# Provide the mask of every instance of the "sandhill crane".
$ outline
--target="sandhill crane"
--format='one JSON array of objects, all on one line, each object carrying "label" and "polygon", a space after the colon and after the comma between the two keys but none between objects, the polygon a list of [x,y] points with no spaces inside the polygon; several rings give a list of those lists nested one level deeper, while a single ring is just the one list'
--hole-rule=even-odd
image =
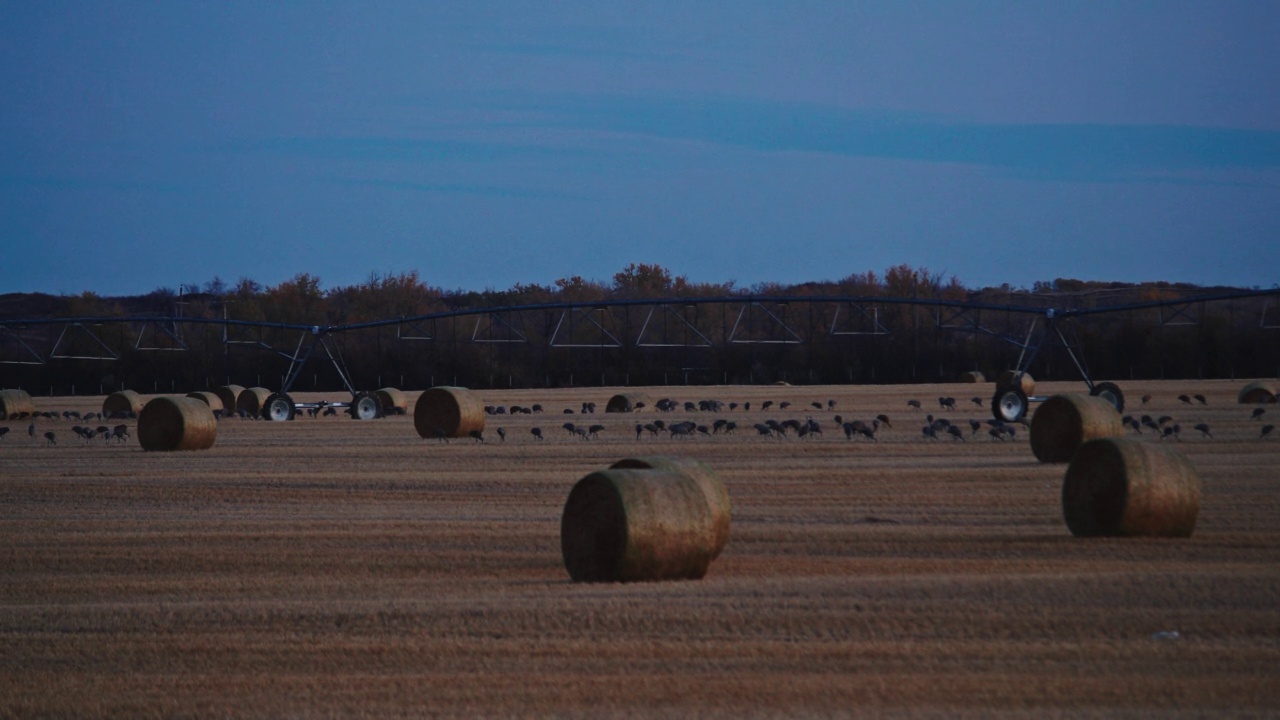
[{"label": "sandhill crane", "polygon": [[983,407],[983,399],[980,397],[973,397],[970,399],[972,403],[980,408]]},{"label": "sandhill crane", "polygon": [[483,433],[481,430],[473,430],[468,433],[468,436],[477,441],[482,443],[484,442]]},{"label": "sandhill crane", "polygon": [[782,401],[778,406],[780,410],[784,410],[790,407],[793,404],[788,401]]},{"label": "sandhill crane", "polygon": [[1141,425],[1150,428],[1158,433],[1162,430],[1149,415],[1143,415],[1141,419]]},{"label": "sandhill crane", "polygon": [[713,428],[713,432],[717,434],[721,433],[724,428],[727,425],[728,421],[722,418],[714,421],[712,426]]},{"label": "sandhill crane", "polygon": [[1182,402],[1186,404],[1191,404],[1191,399],[1187,394],[1178,395],[1178,399]]},{"label": "sandhill crane", "polygon": [[753,426],[761,436],[773,436],[774,432],[772,427],[764,423],[755,423]]},{"label": "sandhill crane", "polygon": [[591,425],[588,429],[588,433],[591,437],[598,438],[601,431],[605,430],[605,426],[597,424],[595,425]]},{"label": "sandhill crane", "polygon": [[1207,405],[1207,400],[1205,396],[1201,394],[1194,394],[1193,398],[1203,405]]},{"label": "sandhill crane", "polygon": [[7,427],[0,427],[0,440],[3,440],[6,435],[10,432],[10,428],[6,426]]},{"label": "sandhill crane", "polygon": [[969,424],[971,428],[971,435],[976,435],[982,426],[981,422],[975,419],[970,419]]},{"label": "sandhill crane", "polygon": [[1199,423],[1194,426],[1194,429],[1198,431],[1202,434],[1202,437],[1207,437],[1212,439],[1212,435],[1209,426],[1205,423]]},{"label": "sandhill crane", "polygon": [[889,416],[886,414],[880,414],[875,417],[880,423],[892,429],[892,427]]},{"label": "sandhill crane", "polygon": [[54,431],[48,431],[44,433],[44,437],[47,441],[47,445],[56,445],[56,437]]},{"label": "sandhill crane", "polygon": [[811,406],[818,410],[822,410],[823,408],[823,404],[817,401],[813,401],[812,403],[811,401]]},{"label": "sandhill crane", "polygon": [[1163,426],[1173,421],[1172,416],[1164,415],[1157,419],[1157,423],[1162,426]]},{"label": "sandhill crane", "polygon": [[30,423],[28,429],[28,433],[30,438],[34,443],[36,436],[36,425],[34,421]]},{"label": "sandhill crane", "polygon": [[769,400],[765,400],[761,405],[761,410],[766,410],[773,406],[773,401]]},{"label": "sandhill crane", "polygon": [[111,435],[119,441],[117,442],[124,443],[129,437],[129,431],[127,425],[122,424],[114,427]]},{"label": "sandhill crane", "polygon": [[1275,425],[1269,424],[1265,425],[1261,428],[1260,438],[1264,438],[1270,434],[1275,428]]},{"label": "sandhill crane", "polygon": [[1005,434],[1002,426],[993,426],[989,428],[988,433],[993,439],[1003,441]]},{"label": "sandhill crane", "polygon": [[1140,423],[1131,415],[1122,416],[1122,425],[1131,428],[1138,434],[1142,434]]},{"label": "sandhill crane", "polygon": [[501,442],[505,442],[506,434],[505,429],[499,426],[496,430],[496,433],[499,437]]},{"label": "sandhill crane", "polygon": [[744,411],[750,411],[751,407],[750,409],[751,403],[747,401],[743,403],[743,407]]},{"label": "sandhill crane", "polygon": [[946,432],[956,440],[963,441],[964,437],[963,432],[959,426],[954,425],[950,425],[946,428]]},{"label": "sandhill crane", "polygon": [[1253,409],[1251,416],[1251,419],[1256,420],[1260,419],[1265,413],[1267,409],[1260,407]]},{"label": "sandhill crane", "polygon": [[530,431],[532,436],[534,437],[536,441],[540,441],[544,440],[543,434],[541,429],[537,427],[530,428]]},{"label": "sandhill crane", "polygon": [[937,440],[937,433],[933,425],[929,424],[922,427],[922,434],[926,440],[927,439]]},{"label": "sandhill crane", "polygon": [[636,440],[640,440],[642,436],[644,429],[644,425],[641,423],[636,423],[635,426]]},{"label": "sandhill crane", "polygon": [[573,422],[567,422],[562,425],[563,429],[570,434],[574,434],[577,428]]},{"label": "sandhill crane", "polygon": [[912,408],[916,410],[921,410],[921,404],[919,400],[912,399],[907,401],[907,405]]}]

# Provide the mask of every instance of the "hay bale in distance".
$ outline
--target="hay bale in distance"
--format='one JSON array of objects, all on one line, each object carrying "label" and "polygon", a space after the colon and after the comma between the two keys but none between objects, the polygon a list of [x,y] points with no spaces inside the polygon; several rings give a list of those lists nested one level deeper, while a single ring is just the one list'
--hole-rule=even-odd
[{"label": "hay bale in distance", "polygon": [[1189,537],[1193,532],[1198,516],[1201,495],[1200,478],[1194,466],[1182,453],[1171,447],[1121,438],[1093,440],[1081,446],[1067,469],[1062,490],[1064,520],[1072,534],[1078,537],[1109,536],[1138,537]]},{"label": "hay bale in distance", "polygon": [[208,405],[211,411],[221,411],[225,407],[220,396],[215,392],[207,391],[191,392],[186,397],[199,400]]},{"label": "hay bale in distance", "polygon": [[1084,443],[1094,439],[1123,437],[1124,428],[1120,415],[1110,403],[1102,398],[1077,394],[1064,394],[1051,397],[1041,404],[1031,421],[1030,442],[1033,453],[1039,461],[1047,463],[1067,463]]},{"label": "hay bale in distance", "polygon": [[212,447],[216,439],[218,424],[209,406],[200,400],[187,397],[166,397],[156,398],[148,402],[138,417],[137,436],[143,450],[158,451],[199,450]]},{"label": "hay bale in distance", "polygon": [[1020,375],[1015,371],[1009,370],[1001,373],[998,377],[996,383],[997,387],[1002,388],[1010,387],[1020,389],[1023,393],[1029,397],[1034,395],[1035,387],[1035,382],[1034,378],[1025,372]]},{"label": "hay bale in distance", "polygon": [[980,371],[968,371],[960,374],[959,381],[963,383],[986,383],[987,381],[984,373]]},{"label": "hay bale in distance", "polygon": [[381,405],[383,415],[404,414],[408,411],[408,403],[405,394],[402,390],[391,387],[387,387],[376,390],[376,395]]},{"label": "hay bale in distance", "polygon": [[236,412],[239,395],[246,389],[242,386],[236,385],[226,385],[218,388],[213,391],[218,396],[221,401],[223,409],[229,412]]},{"label": "hay bale in distance", "polygon": [[1277,390],[1277,385],[1271,382],[1263,381],[1249,383],[1243,387],[1238,396],[1238,403],[1243,404],[1249,404],[1272,403],[1276,402]]},{"label": "hay bale in distance", "polygon": [[438,386],[424,391],[417,401],[414,411],[414,427],[422,438],[434,439],[439,437],[454,438],[467,437],[472,431],[483,431],[485,424],[484,408],[480,398],[469,389],[460,387]]},{"label": "hay bale in distance", "polygon": [[608,469],[595,472],[581,479],[571,491],[565,505],[561,525],[562,556],[571,579],[577,582],[618,582],[698,579],[704,576],[714,555],[715,540],[705,495],[701,487],[686,474],[655,469]]},{"label": "hay bale in distance", "polygon": [[109,394],[104,400],[102,407],[102,414],[109,418],[119,414],[128,415],[136,415],[140,413],[146,403],[140,394],[131,390],[123,390]]},{"label": "hay bale in distance", "polygon": [[718,477],[710,467],[693,458],[669,456],[643,456],[631,458],[624,458],[612,464],[609,469],[654,469],[683,475],[698,486],[706,499],[713,542],[711,559],[718,557],[727,543],[730,535],[731,515],[731,506],[728,492]]},{"label": "hay bale in distance", "polygon": [[254,387],[243,390],[238,396],[236,402],[236,412],[243,411],[252,416],[257,416],[261,414],[267,400],[272,394],[270,390],[260,387]]},{"label": "hay bale in distance", "polygon": [[606,413],[622,413],[635,411],[637,403],[643,403],[646,407],[650,405],[648,397],[637,393],[620,393],[612,396],[609,400],[606,406]]},{"label": "hay bale in distance", "polygon": [[0,390],[0,420],[5,420],[22,413],[32,414],[36,412],[36,407],[32,398],[26,391],[19,389]]}]

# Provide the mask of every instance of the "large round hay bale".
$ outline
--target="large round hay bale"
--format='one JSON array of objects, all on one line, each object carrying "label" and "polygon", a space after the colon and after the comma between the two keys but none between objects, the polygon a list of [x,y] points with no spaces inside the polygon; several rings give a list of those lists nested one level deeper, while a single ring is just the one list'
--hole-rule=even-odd
[{"label": "large round hay bale", "polygon": [[997,387],[1004,388],[1019,388],[1026,396],[1033,396],[1035,391],[1035,379],[1026,372],[1020,374],[1016,371],[1008,370],[1001,373],[998,377],[996,383]]},{"label": "large round hay bale", "polygon": [[959,382],[964,383],[987,383],[986,375],[982,372],[977,370],[961,373],[959,378]]},{"label": "large round hay bale", "polygon": [[1099,397],[1076,394],[1064,394],[1050,397],[1040,405],[1032,418],[1030,432],[1030,442],[1033,453],[1039,461],[1047,463],[1068,463],[1081,445],[1093,439],[1123,437],[1125,427],[1119,414],[1109,402]]},{"label": "large round hay bale", "polygon": [[36,407],[31,397],[26,391],[19,389],[0,390],[0,420],[5,420],[24,413],[32,414],[36,412]]},{"label": "large round hay bale", "polygon": [[243,390],[238,396],[236,402],[236,408],[237,412],[244,412],[251,416],[257,416],[261,414],[267,400],[272,394],[270,390],[262,387],[251,387]]},{"label": "large round hay bale", "polygon": [[708,520],[713,538],[712,559],[719,556],[729,539],[731,520],[731,508],[729,495],[723,484],[713,470],[702,462],[692,458],[668,456],[643,456],[631,458],[624,458],[612,464],[610,469],[654,469],[683,475],[698,486],[706,500],[709,513]]},{"label": "large round hay bale", "polygon": [[645,407],[649,406],[649,397],[636,393],[623,393],[613,395],[609,400],[606,406],[606,413],[615,413],[632,412],[637,410],[637,403]]},{"label": "large round hay bale", "polygon": [[376,395],[381,405],[382,415],[406,414],[408,409],[408,403],[405,394],[402,390],[391,387],[387,387],[376,390]]},{"label": "large round hay bale", "polygon": [[485,411],[480,398],[467,388],[442,386],[428,389],[418,398],[414,411],[414,426],[421,437],[431,439],[442,437],[466,437],[474,431],[483,431],[485,424]]},{"label": "large round hay bale", "polygon": [[224,409],[224,405],[221,398],[216,392],[208,391],[189,392],[186,397],[199,400],[208,405],[211,411],[220,411]]},{"label": "large round hay bale", "polygon": [[1253,382],[1244,386],[1240,392],[1238,398],[1238,403],[1243,404],[1250,404],[1271,403],[1276,402],[1277,390],[1277,384],[1270,382],[1264,381],[1262,382]]},{"label": "large round hay bale", "polygon": [[155,451],[198,450],[212,447],[216,439],[218,424],[209,406],[200,400],[186,397],[173,397],[163,396],[149,401],[139,415],[137,425],[137,437],[144,450]]},{"label": "large round hay bale", "polygon": [[236,385],[226,385],[218,388],[213,391],[218,396],[221,401],[223,409],[229,412],[236,412],[238,400],[240,394],[246,389],[242,386]]},{"label": "large round hay bale", "polygon": [[578,582],[618,582],[696,579],[704,576],[714,555],[715,540],[705,494],[700,486],[685,474],[656,469],[607,469],[587,475],[574,486],[565,504],[561,527],[562,556],[571,578]]},{"label": "large round hay bale", "polygon": [[1078,450],[1066,472],[1062,493],[1064,519],[1072,534],[1079,537],[1105,536],[1188,537],[1192,534],[1198,517],[1201,493],[1199,473],[1184,455],[1171,447],[1119,438],[1092,440]]},{"label": "large round hay bale", "polygon": [[140,394],[131,390],[123,390],[109,394],[104,400],[102,407],[102,414],[106,417],[134,415],[140,413],[146,403]]}]

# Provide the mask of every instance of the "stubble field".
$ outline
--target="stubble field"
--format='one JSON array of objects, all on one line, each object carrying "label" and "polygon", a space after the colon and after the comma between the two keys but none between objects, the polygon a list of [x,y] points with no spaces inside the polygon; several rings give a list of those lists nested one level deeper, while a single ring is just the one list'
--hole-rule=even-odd
[{"label": "stubble field", "polygon": [[[1036,463],[1023,430],[1010,442],[985,435],[927,441],[920,430],[929,412],[958,422],[989,419],[990,385],[652,388],[652,399],[751,401],[751,411],[604,414],[611,389],[483,391],[486,405],[543,404],[545,414],[488,417],[485,442],[421,440],[409,415],[364,422],[332,417],[277,423],[224,419],[211,451],[146,454],[136,443],[85,445],[70,432],[71,421],[40,420],[35,441],[16,421],[0,444],[0,717],[305,717],[660,716],[719,717],[1280,716],[1280,437],[1259,438],[1261,426],[1280,417],[1274,404],[1260,421],[1235,400],[1240,381],[1123,382],[1132,413],[1174,416],[1182,439],[1142,441],[1176,443],[1202,473],[1203,496],[1196,533],[1189,540],[1071,538],[1060,515],[1063,466]],[[559,553],[559,523],[564,501],[578,478],[637,453],[688,455],[708,463],[727,485],[733,504],[730,544],[702,581],[596,585],[570,583]],[[737,433],[684,440],[635,434],[634,423],[654,420],[737,421]],[[811,416],[824,427],[820,438],[759,437],[751,423]],[[875,442],[846,440],[831,417],[869,421],[881,412],[893,420]],[[40,410],[98,410],[102,398],[35,398]],[[565,421],[605,425],[599,439],[579,440],[560,428]],[[1042,383],[1037,393],[1079,392],[1081,383]],[[597,415],[561,414],[588,401],[600,406]],[[1209,404],[1183,404],[1182,393],[1204,393]],[[943,394],[957,397],[957,411],[939,411]],[[760,411],[764,400],[793,405]],[[1213,439],[1190,428],[1208,422]]]}]

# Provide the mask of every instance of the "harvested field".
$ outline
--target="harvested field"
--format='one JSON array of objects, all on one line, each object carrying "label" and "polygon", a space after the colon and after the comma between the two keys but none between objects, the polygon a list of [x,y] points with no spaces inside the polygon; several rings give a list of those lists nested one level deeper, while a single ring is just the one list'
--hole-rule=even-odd
[{"label": "harvested field", "polygon": [[[885,387],[682,387],[645,389],[652,399],[751,401],[751,411],[561,414],[590,400],[602,407],[620,388],[478,392],[486,405],[544,405],[546,413],[487,416],[484,439],[422,440],[409,415],[357,422],[343,415],[282,422],[222,419],[215,447],[198,453],[146,453],[136,443],[74,442],[70,421],[39,421],[61,441],[46,447],[14,424],[0,451],[0,716],[465,717],[469,716],[906,717],[1179,717],[1280,716],[1280,437],[1259,438],[1261,426],[1237,400],[1242,381],[1123,382],[1131,414],[1171,415],[1181,427],[1180,440],[1125,433],[1144,442],[1177,443],[1204,479],[1199,521],[1191,539],[1073,538],[1061,516],[1063,466],[1036,462],[1023,426],[1012,441],[971,433],[966,421],[991,418],[986,390],[979,409],[959,384]],[[571,584],[560,556],[560,515],[570,489],[584,475],[637,454],[684,454],[711,465],[731,494],[732,522],[729,544],[700,581],[626,584]],[[635,431],[635,423],[690,421],[709,426],[719,417],[738,423],[735,433],[672,437]],[[753,423],[813,417],[823,434],[765,438]],[[832,416],[869,421],[882,412],[893,422],[870,439],[847,440]],[[922,437],[928,412],[963,426],[965,440]],[[41,411],[92,407],[103,398],[35,398]],[[561,428],[565,422],[605,425],[598,438],[584,439]],[[1081,383],[1039,382],[1041,395],[1080,391]],[[936,397],[960,394],[956,411],[939,412]],[[1185,405],[1176,397],[1201,392],[1209,404]],[[1212,439],[1190,429],[1199,422],[1212,426]],[[298,394],[299,401],[344,397]]]}]

